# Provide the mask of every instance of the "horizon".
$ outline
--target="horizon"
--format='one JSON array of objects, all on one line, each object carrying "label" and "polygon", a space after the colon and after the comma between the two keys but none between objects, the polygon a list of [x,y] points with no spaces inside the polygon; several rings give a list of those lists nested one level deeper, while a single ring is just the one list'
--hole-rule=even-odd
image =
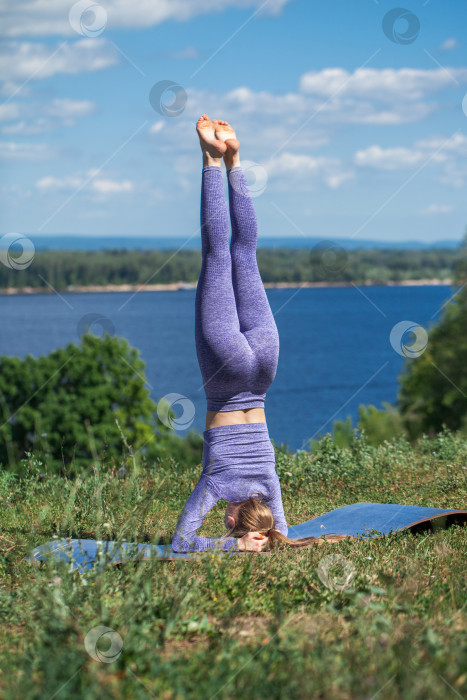
[{"label": "horizon", "polygon": [[[70,234],[66,236],[60,235],[44,235],[29,234],[27,237],[32,244],[35,250],[49,251],[70,250],[92,251],[110,249],[120,249],[136,251],[145,249],[162,250],[167,250],[178,247],[179,250],[201,250],[201,240],[198,238],[187,241],[183,236],[179,236],[109,235],[96,237],[92,235]],[[313,236],[258,236],[258,249],[293,249],[322,247],[327,244],[329,248],[333,247],[351,250],[361,249],[372,250],[384,249],[397,250],[453,250],[460,249],[464,239],[440,239],[433,241],[424,241],[413,239],[409,239],[405,241],[392,241],[385,239],[348,239],[342,238],[326,239]],[[18,251],[21,244],[19,239],[17,243]]]}]

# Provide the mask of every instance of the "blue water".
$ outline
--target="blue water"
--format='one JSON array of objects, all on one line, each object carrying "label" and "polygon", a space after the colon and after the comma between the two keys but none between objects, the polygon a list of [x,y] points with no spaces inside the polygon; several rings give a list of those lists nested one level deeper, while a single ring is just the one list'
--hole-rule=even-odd
[{"label": "blue water", "polygon": [[[280,337],[280,357],[276,378],[267,395],[266,412],[270,436],[278,444],[284,443],[294,450],[306,447],[310,438],[331,430],[333,421],[351,415],[356,421],[360,403],[381,407],[381,401],[395,403],[398,389],[397,379],[405,359],[393,349],[389,340],[391,330],[397,322],[408,320],[427,328],[439,317],[440,308],[456,290],[444,284],[439,286],[337,288],[268,290],[268,298],[276,320]],[[154,401],[170,393],[182,394],[194,403],[195,415],[191,428],[203,432],[205,416],[205,399],[194,344],[194,291],[164,292],[75,294],[1,297],[0,355],[39,356],[79,340],[78,327],[83,316],[94,313],[101,314],[112,323],[116,334],[127,338],[130,344],[138,348],[147,366],[146,373]],[[96,323],[91,329],[97,334],[101,332]]]}]

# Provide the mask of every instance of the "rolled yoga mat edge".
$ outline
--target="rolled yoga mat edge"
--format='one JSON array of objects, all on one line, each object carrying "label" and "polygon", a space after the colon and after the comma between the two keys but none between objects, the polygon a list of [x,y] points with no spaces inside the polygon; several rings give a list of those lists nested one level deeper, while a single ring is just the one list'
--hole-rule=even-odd
[{"label": "rolled yoga mat edge", "polygon": [[448,516],[457,516],[461,522],[467,522],[467,510],[448,509],[400,504],[388,504],[369,502],[362,502],[341,507],[297,525],[290,527],[288,536],[292,539],[312,536],[317,537],[326,534],[339,534],[357,537],[380,537],[399,531],[414,528],[424,523],[433,522],[445,518],[447,525],[454,523],[448,523]]}]

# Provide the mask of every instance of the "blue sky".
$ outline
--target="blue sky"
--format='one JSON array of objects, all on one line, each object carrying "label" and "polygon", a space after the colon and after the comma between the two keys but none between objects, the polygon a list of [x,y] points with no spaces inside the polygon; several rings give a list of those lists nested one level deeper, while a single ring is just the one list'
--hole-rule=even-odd
[{"label": "blue sky", "polygon": [[[199,231],[200,150],[193,124],[201,113],[228,120],[236,127],[255,200],[262,236],[308,236],[430,241],[461,238],[466,227],[467,143],[467,5],[463,0],[406,2],[396,21],[389,14],[395,4],[384,0],[195,0],[107,1],[21,0],[6,4],[1,10],[4,39],[0,51],[3,81],[0,114],[2,175],[0,224],[2,233],[116,235],[195,237]],[[148,100],[152,86],[167,80],[178,85],[181,109],[177,117],[155,111]],[[171,92],[161,95],[162,104],[170,108]]]}]

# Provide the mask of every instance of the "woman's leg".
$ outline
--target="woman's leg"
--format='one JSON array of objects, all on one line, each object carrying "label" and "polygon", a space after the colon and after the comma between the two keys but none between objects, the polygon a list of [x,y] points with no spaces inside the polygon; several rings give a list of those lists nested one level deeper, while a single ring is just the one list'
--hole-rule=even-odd
[{"label": "woman's leg", "polygon": [[228,122],[221,120],[216,120],[215,136],[226,145],[226,150],[223,157],[226,166],[229,186],[229,199],[232,228],[231,253],[232,265],[232,279],[240,327],[255,355],[257,364],[256,379],[251,391],[261,394],[266,392],[275,377],[279,353],[279,337],[274,319],[258,269],[256,257],[257,235],[257,220],[252,200],[246,180],[240,164],[239,145],[235,132]]},{"label": "woman's leg", "polygon": [[262,394],[272,382],[276,374],[279,352],[279,339],[277,329],[258,268],[256,256],[257,238],[257,220],[250,192],[241,166],[237,165],[227,170],[229,191],[229,200],[232,229],[231,251],[232,269],[232,278],[240,329],[246,338],[256,357],[258,366],[257,388]]},{"label": "woman's leg", "polygon": [[241,333],[232,283],[232,269],[229,245],[229,220],[220,166],[209,166],[202,169],[201,212],[202,266],[196,292],[195,311],[195,332],[197,355],[203,379],[203,384],[208,400],[208,410],[221,410],[224,398],[242,391],[248,383],[254,364],[254,355],[245,336]]}]

